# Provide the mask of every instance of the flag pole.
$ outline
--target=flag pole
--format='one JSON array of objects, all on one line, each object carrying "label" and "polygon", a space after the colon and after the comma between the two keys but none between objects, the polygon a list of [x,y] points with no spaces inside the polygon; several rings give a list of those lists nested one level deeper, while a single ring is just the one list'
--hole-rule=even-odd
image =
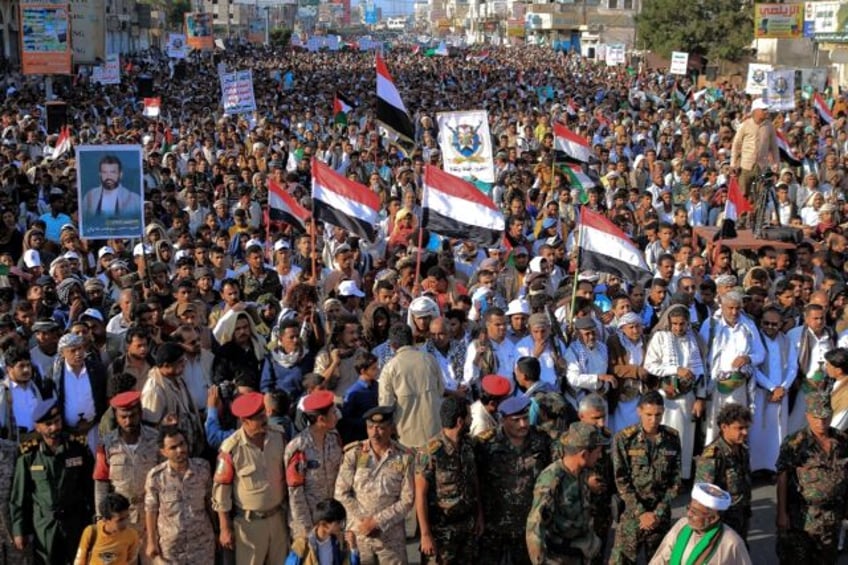
[{"label": "flag pole", "polygon": [[[420,277],[421,261],[423,240],[424,206],[427,201],[426,197],[427,193],[427,183],[423,181],[422,200],[422,216],[419,222],[418,231],[418,238],[417,251],[415,275],[415,279],[413,285],[413,289],[417,287],[421,293]],[[426,168],[425,170],[425,176],[426,174]]]},{"label": "flag pole", "polygon": [[582,210],[581,213],[578,217],[577,222],[576,246],[577,258],[572,286],[572,292],[569,311],[567,320],[566,335],[573,325],[573,321],[575,317],[575,309],[577,294],[578,280],[580,269],[580,260],[583,229],[582,222]]},{"label": "flag pole", "polygon": [[313,213],[312,218],[310,231],[311,245],[311,263],[312,277],[317,287],[318,282],[317,271],[317,265],[316,230],[317,232],[316,223],[317,220]]}]

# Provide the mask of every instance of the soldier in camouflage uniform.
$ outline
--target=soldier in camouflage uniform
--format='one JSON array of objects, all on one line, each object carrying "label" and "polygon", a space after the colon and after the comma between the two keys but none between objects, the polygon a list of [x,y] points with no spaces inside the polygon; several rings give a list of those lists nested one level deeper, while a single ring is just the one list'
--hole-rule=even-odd
[{"label": "soldier in camouflage uniform", "polygon": [[531,508],[536,480],[541,473],[551,462],[551,441],[548,435],[529,425],[530,398],[523,396],[514,396],[502,402],[498,408],[502,422],[498,429],[488,430],[476,438],[474,447],[485,529],[479,544],[479,562],[495,565],[508,556],[512,565],[530,564],[525,540],[526,517]]},{"label": "soldier in camouflage uniform", "polygon": [[21,565],[31,562],[29,552],[18,551],[14,544],[10,519],[8,503],[13,479],[16,459],[19,449],[17,442],[0,438],[0,565]]},{"label": "soldier in camouflage uniform", "polygon": [[341,438],[335,428],[338,421],[338,412],[334,404],[334,394],[325,390],[320,390],[306,396],[303,403],[303,411],[310,425],[292,439],[286,446],[285,455],[286,480],[291,508],[291,529],[293,539],[307,536],[314,525],[312,515],[318,503],[333,496],[337,477],[343,454]]},{"label": "soldier in camouflage uniform", "polygon": [[[144,491],[147,474],[160,460],[159,449],[157,442],[157,432],[151,428],[141,425],[141,413],[140,392],[130,391],[115,395],[110,401],[118,427],[106,435],[97,449],[94,473],[95,487],[95,509],[99,510],[101,502],[111,490],[122,495],[130,501],[129,516],[129,523],[139,534],[139,540],[143,547],[146,538],[144,534],[145,530]],[[142,562],[147,562],[145,556],[141,555]]]},{"label": "soldier in camouflage uniform", "polygon": [[482,519],[473,449],[468,434],[470,419],[467,401],[457,397],[445,397],[440,410],[442,431],[417,452],[415,467],[415,506],[421,534],[421,564],[464,565],[474,562],[474,538],[482,526]]},{"label": "soldier in camouflage uniform", "polygon": [[704,449],[702,455],[698,458],[695,475],[695,483],[711,483],[730,493],[732,500],[730,508],[722,513],[722,521],[736,531],[744,541],[747,537],[749,521],[752,514],[751,505],[752,493],[749,451],[746,442],[751,421],[751,413],[747,407],[737,404],[726,404],[720,411],[717,417],[717,424],[720,429],[720,436]]},{"label": "soldier in camouflage uniform", "polygon": [[344,456],[335,486],[335,498],[342,503],[347,511],[349,529],[356,532],[361,565],[403,565],[407,564],[404,524],[404,518],[414,506],[414,453],[391,438],[394,431],[392,420],[394,407],[378,406],[364,413],[368,436],[367,440],[353,442],[345,448]]},{"label": "soldier in camouflage uniform", "polygon": [[597,427],[605,441],[601,454],[596,463],[589,468],[587,479],[589,490],[590,511],[593,523],[593,530],[600,540],[602,545],[599,553],[591,562],[596,565],[601,565],[606,549],[613,522],[612,509],[612,497],[615,491],[612,458],[610,447],[612,435],[605,426],[607,418],[607,404],[603,397],[598,394],[593,393],[586,396],[581,400],[578,413],[579,421]]},{"label": "soldier in camouflage uniform", "polygon": [[605,440],[596,426],[577,422],[570,426],[567,434],[562,437],[562,457],[551,464],[540,474],[535,484],[532,505],[526,523],[526,541],[531,564],[537,565],[546,564],[563,565],[585,565],[597,556],[601,548],[601,542],[592,529],[586,469],[592,467],[600,456]]},{"label": "soldier in camouflage uniform", "polygon": [[264,294],[270,294],[276,298],[281,298],[282,286],[277,272],[264,266],[264,252],[260,245],[250,245],[246,251],[246,262],[249,268],[240,275],[238,279],[242,292],[243,301],[254,302]]},{"label": "soldier in camouflage uniform", "polygon": [[174,426],[165,426],[159,431],[158,444],[165,461],[151,469],[147,477],[145,487],[145,507],[147,523],[151,526],[147,533],[146,554],[155,564],[185,565],[215,562],[215,537],[207,502],[211,495],[212,481],[210,467],[206,459],[190,458],[188,446],[184,434]]},{"label": "soldier in camouflage uniform", "polygon": [[93,468],[93,458],[84,436],[68,436],[63,433],[61,411],[54,398],[39,403],[32,414],[39,438],[22,443],[16,463],[10,503],[12,530],[16,547],[22,551],[33,537],[34,562],[39,565],[61,565],[73,561],[82,532],[93,516],[93,495],[90,482]]},{"label": "soldier in camouflage uniform", "polygon": [[638,409],[640,424],[625,428],[614,437],[613,452],[614,475],[618,492],[625,504],[625,509],[619,520],[610,562],[615,565],[636,563],[640,549],[644,548],[648,559],[652,556],[671,526],[672,502],[679,493],[681,486],[681,445],[677,432],[660,424],[664,411],[663,397],[655,391],[644,394],[639,402]]},{"label": "soldier in camouflage uniform", "polygon": [[806,398],[806,418],[808,426],[786,438],[781,445],[777,463],[777,522],[778,530],[777,553],[781,564],[792,565],[805,562],[827,564],[835,563],[837,559],[837,544],[840,525],[845,513],[845,496],[848,491],[848,473],[845,462],[848,457],[848,435],[831,427],[832,410],[829,397],[826,393],[811,393]]}]

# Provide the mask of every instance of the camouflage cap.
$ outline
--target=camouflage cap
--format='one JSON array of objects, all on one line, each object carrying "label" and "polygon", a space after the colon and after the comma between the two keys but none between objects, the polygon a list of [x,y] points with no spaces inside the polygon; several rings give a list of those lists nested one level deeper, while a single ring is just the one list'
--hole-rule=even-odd
[{"label": "camouflage cap", "polygon": [[825,393],[818,392],[814,392],[806,395],[806,413],[816,418],[826,419],[832,417],[833,413],[829,395]]},{"label": "camouflage cap", "polygon": [[607,445],[608,441],[601,433],[599,429],[595,426],[581,422],[576,422],[571,424],[566,434],[562,436],[560,441],[564,447],[573,447],[581,449],[591,450],[599,446]]}]

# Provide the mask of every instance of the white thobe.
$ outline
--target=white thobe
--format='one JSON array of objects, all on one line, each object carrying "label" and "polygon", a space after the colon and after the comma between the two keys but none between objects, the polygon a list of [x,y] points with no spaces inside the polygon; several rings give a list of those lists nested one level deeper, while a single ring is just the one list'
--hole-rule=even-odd
[{"label": "white thobe", "polygon": [[[87,422],[94,422],[96,415],[96,409],[91,385],[87,370],[83,364],[79,374],[74,373],[70,366],[65,362],[64,367],[64,402],[63,415],[65,424],[72,427],[77,426],[83,417]],[[98,444],[99,438],[97,425],[93,425],[87,435],[87,440],[90,450],[94,453]]]},{"label": "white thobe", "polygon": [[[806,367],[799,367],[801,340],[810,329],[803,325],[791,329],[787,334],[790,344],[790,353],[789,364],[796,370],[803,369],[806,376],[810,377],[819,367],[820,363],[825,363],[824,355],[833,348],[827,332],[823,332],[821,337],[817,337],[810,332],[813,337],[813,345],[810,352],[809,361]],[[788,435],[806,427],[806,396],[803,390],[799,389],[792,409],[789,414]]]},{"label": "white thobe", "polygon": [[[749,457],[752,471],[765,470],[775,472],[780,446],[788,431],[788,391],[795,379],[797,372],[794,366],[789,366],[789,340],[782,336],[772,339],[764,335],[763,339],[766,351],[766,359],[755,371],[754,375],[757,386],[754,396],[753,417],[749,433]],[[777,403],[768,401],[771,392],[778,387],[782,387],[786,393],[781,402]]]},{"label": "white thobe", "polygon": [[[683,337],[674,336],[670,331],[659,331],[654,334],[649,343],[645,356],[644,367],[651,374],[661,378],[675,376],[679,368],[687,367],[697,378],[704,375],[705,371],[700,350],[694,334],[690,333]],[[667,397],[665,391],[660,391],[664,398],[664,411],[662,424],[676,430],[680,438],[682,451],[681,456],[681,470],[683,479],[691,479],[696,426],[692,419],[692,414],[696,396],[703,397],[706,393],[706,385],[702,377],[694,390],[671,399]]]},{"label": "white thobe", "polygon": [[[835,428],[843,432],[848,430],[848,410],[843,410],[834,413],[831,422],[831,427]],[[848,385],[848,379],[843,379],[835,382],[832,392],[833,393]]]},{"label": "white thobe", "polygon": [[[577,404],[587,394],[594,392],[604,393],[607,389],[607,383],[598,378],[608,372],[608,356],[606,344],[596,341],[595,348],[589,349],[577,340],[566,350],[565,359],[567,363],[567,380],[575,391]],[[570,400],[569,396],[565,397]]]},{"label": "white thobe", "polygon": [[720,314],[712,322],[712,343],[709,343],[711,321],[706,321],[701,328],[701,335],[709,349],[709,360],[711,401],[708,406],[706,421],[707,425],[705,443],[709,444],[720,434],[716,423],[718,414],[724,405],[734,403],[750,407],[754,384],[749,373],[744,373],[748,379],[746,384],[738,387],[729,393],[720,392],[717,386],[719,379],[722,375],[736,371],[732,365],[737,357],[748,356],[751,364],[740,368],[742,371],[751,370],[765,360],[765,350],[758,334],[758,330],[752,321],[741,315],[734,326],[729,325]]},{"label": "white thobe", "polygon": [[471,404],[469,411],[471,416],[470,435],[475,437],[489,430],[497,428],[498,423],[494,416],[488,412],[480,400],[478,400]]},{"label": "white thobe", "polygon": [[[548,343],[542,353],[538,358],[541,368],[541,373],[540,380],[557,386],[556,361],[551,345]],[[519,340],[515,345],[516,353],[516,359],[526,356],[535,356],[535,342],[531,334]],[[564,355],[563,349],[559,341],[556,342],[560,348],[560,356]]]}]

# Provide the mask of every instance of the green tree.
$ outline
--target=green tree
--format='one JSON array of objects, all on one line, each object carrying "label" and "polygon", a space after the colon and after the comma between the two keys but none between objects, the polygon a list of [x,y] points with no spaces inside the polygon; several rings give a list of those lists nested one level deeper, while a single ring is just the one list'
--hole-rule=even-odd
[{"label": "green tree", "polygon": [[168,5],[167,20],[172,29],[182,29],[184,25],[184,14],[192,12],[192,5],[190,0],[172,0]]},{"label": "green tree", "polygon": [[283,48],[288,47],[292,33],[291,29],[279,28],[275,28],[270,31],[269,36],[269,40],[272,47]]},{"label": "green tree", "polygon": [[672,51],[683,51],[704,56],[712,60],[719,59],[737,61],[749,53],[753,35],[752,3],[745,0],[692,0],[684,3],[679,0],[644,0],[641,13],[636,17],[638,38],[637,48],[643,47],[669,58]]}]

